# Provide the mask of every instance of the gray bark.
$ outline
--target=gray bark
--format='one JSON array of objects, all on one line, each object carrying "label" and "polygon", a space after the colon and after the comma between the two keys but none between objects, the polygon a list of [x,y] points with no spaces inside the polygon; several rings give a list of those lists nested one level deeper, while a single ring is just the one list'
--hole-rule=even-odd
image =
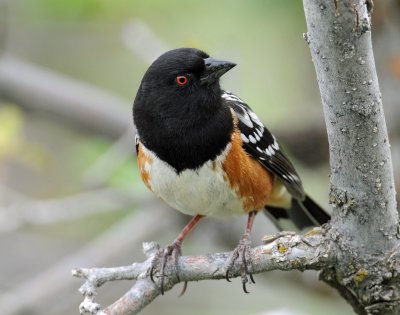
[{"label": "gray bark", "polygon": [[399,300],[400,296],[398,255],[396,248],[400,245],[393,173],[388,137],[375,67],[371,41],[370,15],[365,1],[336,1],[337,9],[333,0],[303,0],[308,31],[305,37],[310,48],[317,75],[324,111],[330,147],[331,181],[330,201],[333,207],[331,236],[335,245],[332,253],[337,263],[331,268],[323,270],[321,278],[335,287],[353,306],[358,314],[398,314],[400,310]]}]

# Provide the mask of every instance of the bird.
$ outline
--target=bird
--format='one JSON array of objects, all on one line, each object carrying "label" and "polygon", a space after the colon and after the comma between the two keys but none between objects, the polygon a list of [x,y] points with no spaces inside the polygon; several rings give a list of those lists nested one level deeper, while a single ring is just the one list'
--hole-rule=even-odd
[{"label": "bird", "polygon": [[178,261],[183,240],[202,218],[247,215],[247,222],[244,233],[226,263],[226,279],[230,281],[229,274],[236,262],[240,266],[243,291],[247,293],[246,283],[255,282],[252,274],[251,245],[250,235],[255,217],[262,210],[281,231],[285,221],[292,222],[299,229],[322,225],[330,219],[329,214],[311,199],[304,191],[301,179],[276,138],[266,127],[250,107],[236,95],[221,88],[220,77],[237,65],[232,62],[216,59],[196,48],[178,48],[166,52],[156,59],[144,74],[133,103],[133,119],[137,132],[135,138],[138,166],[142,181],[153,193],[173,208],[193,217],[173,242],[156,254],[151,264],[150,277],[154,283],[154,272],[158,269],[161,293],[164,294],[164,271],[167,263],[171,258],[179,281]]}]

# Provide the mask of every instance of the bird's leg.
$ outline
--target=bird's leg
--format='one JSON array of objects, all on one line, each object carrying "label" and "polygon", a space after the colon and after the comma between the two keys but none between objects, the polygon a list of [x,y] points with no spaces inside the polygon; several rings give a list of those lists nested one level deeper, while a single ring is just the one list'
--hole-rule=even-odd
[{"label": "bird's leg", "polygon": [[248,214],[248,218],[245,232],[239,242],[238,246],[234,250],[230,256],[227,262],[226,280],[230,282],[229,273],[237,259],[239,261],[241,274],[241,278],[244,292],[249,293],[246,288],[246,283],[249,282],[248,277],[252,283],[255,283],[252,273],[253,268],[252,264],[251,247],[251,243],[250,234],[254,221],[254,219],[257,213],[256,211],[253,211]]},{"label": "bird's leg", "polygon": [[[171,245],[168,246],[164,249],[162,249],[157,253],[152,261],[150,269],[150,277],[153,282],[155,282],[154,277],[154,273],[156,269],[159,269],[160,285],[161,294],[164,295],[164,289],[165,267],[170,256],[172,261],[178,281],[180,281],[178,269],[178,259],[181,254],[181,245],[184,239],[199,221],[199,220],[205,216],[196,214],[182,230],[178,236]],[[186,281],[185,284],[184,289],[181,294],[183,294],[185,290],[186,286]]]}]

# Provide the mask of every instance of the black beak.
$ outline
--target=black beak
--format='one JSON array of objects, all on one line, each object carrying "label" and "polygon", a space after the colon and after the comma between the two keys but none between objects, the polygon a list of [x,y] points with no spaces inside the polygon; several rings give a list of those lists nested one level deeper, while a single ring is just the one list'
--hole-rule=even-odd
[{"label": "black beak", "polygon": [[205,70],[200,79],[201,84],[205,85],[209,85],[215,82],[224,74],[235,66],[236,66],[236,64],[231,62],[218,60],[217,60],[210,57],[205,59],[204,60],[206,69]]}]

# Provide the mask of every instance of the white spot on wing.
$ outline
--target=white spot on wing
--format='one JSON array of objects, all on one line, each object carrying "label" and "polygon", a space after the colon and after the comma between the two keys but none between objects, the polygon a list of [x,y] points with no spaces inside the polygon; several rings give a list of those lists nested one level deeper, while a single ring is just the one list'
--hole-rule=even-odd
[{"label": "white spot on wing", "polygon": [[240,121],[246,125],[250,128],[253,128],[254,126],[249,116],[245,111],[244,114],[238,113],[236,113]]},{"label": "white spot on wing", "polygon": [[250,142],[254,144],[258,142],[256,140],[251,134],[249,137]]},{"label": "white spot on wing", "polygon": [[255,123],[262,127],[263,127],[263,124],[262,123],[256,114],[250,110],[247,110],[250,116]]},{"label": "white spot on wing", "polygon": [[273,136],[274,142],[272,145],[272,146],[275,150],[279,150],[279,144],[276,139],[275,136]]},{"label": "white spot on wing", "polygon": [[249,143],[249,139],[242,133],[241,132],[241,136],[242,140],[246,143]]},{"label": "white spot on wing", "polygon": [[273,149],[271,144],[268,148],[272,155],[276,154],[275,153],[274,149]]}]

